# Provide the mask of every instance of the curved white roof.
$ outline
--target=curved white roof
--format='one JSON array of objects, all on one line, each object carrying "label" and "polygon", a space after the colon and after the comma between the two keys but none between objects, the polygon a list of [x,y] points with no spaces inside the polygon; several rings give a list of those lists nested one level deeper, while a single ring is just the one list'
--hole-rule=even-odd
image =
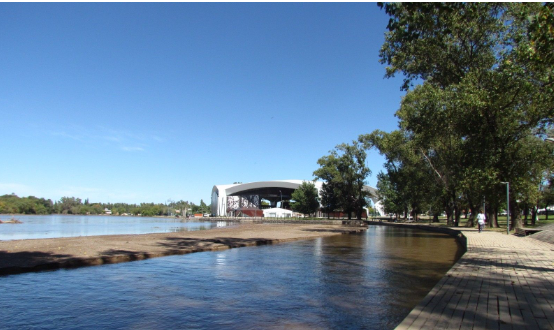
[{"label": "curved white roof", "polygon": [[[218,215],[226,215],[227,196],[231,196],[241,192],[263,188],[286,188],[296,190],[304,181],[313,182],[319,193],[321,192],[323,181],[295,180],[276,180],[274,181],[264,181],[245,183],[221,185],[214,185],[212,192],[212,213]],[[371,198],[378,208],[381,208],[380,204],[376,197],[376,190],[374,187],[364,186],[364,190],[368,191],[372,194]]]},{"label": "curved white roof", "polygon": [[304,180],[277,180],[275,181],[264,181],[245,183],[236,184],[220,185],[215,185],[212,190],[212,193],[216,191],[219,193],[225,192],[226,195],[229,195],[244,191],[261,188],[284,188],[297,189],[301,185]]},{"label": "curved white roof", "polygon": [[[211,191],[220,194],[224,192],[225,195],[231,195],[243,191],[262,188],[284,188],[297,189],[305,181],[309,182],[313,182],[317,189],[321,190],[323,182],[319,181],[299,180],[277,180],[273,181],[264,181],[245,183],[236,184],[220,185],[215,185]],[[373,195],[376,191],[375,187],[368,186],[364,186],[364,190],[370,191]]]}]

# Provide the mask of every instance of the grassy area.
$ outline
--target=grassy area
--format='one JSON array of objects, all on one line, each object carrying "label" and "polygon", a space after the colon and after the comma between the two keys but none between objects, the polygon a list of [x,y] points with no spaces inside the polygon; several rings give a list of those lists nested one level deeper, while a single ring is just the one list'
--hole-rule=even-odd
[{"label": "grassy area", "polygon": [[[545,225],[549,224],[554,223],[554,215],[549,215],[549,219],[547,221],[545,215],[540,215],[536,226],[532,226],[531,223],[530,216],[527,222],[526,228],[538,228]],[[439,223],[432,223],[432,217],[423,216],[419,218],[418,223],[430,224],[436,226],[446,226],[447,222],[446,217],[439,217]],[[489,230],[505,233],[506,229],[507,216],[498,216],[498,228],[490,228],[487,223],[486,229]],[[467,221],[468,220],[462,217],[459,226],[462,227],[466,227]],[[512,233],[514,232],[513,228],[509,231]]]}]

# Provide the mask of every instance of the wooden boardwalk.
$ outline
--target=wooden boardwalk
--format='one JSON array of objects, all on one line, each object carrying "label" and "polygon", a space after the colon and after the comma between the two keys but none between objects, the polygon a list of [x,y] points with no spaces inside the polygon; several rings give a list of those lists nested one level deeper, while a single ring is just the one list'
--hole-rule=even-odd
[{"label": "wooden boardwalk", "polygon": [[554,329],[554,245],[528,237],[520,237],[487,231],[479,233],[474,229],[463,229],[459,229],[467,239],[467,251],[462,257],[419,304],[411,312],[396,329]]}]

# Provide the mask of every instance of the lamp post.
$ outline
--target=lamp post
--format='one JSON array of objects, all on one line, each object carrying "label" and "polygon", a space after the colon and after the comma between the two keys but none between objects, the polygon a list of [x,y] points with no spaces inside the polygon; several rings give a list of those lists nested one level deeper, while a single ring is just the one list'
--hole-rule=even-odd
[{"label": "lamp post", "polygon": [[509,197],[509,182],[501,182],[502,184],[506,184],[507,200],[507,233],[509,236],[510,224],[510,214]]},{"label": "lamp post", "polygon": [[[486,218],[486,198],[484,195],[483,200],[483,213],[485,216]],[[490,225],[490,222],[489,223]]]}]

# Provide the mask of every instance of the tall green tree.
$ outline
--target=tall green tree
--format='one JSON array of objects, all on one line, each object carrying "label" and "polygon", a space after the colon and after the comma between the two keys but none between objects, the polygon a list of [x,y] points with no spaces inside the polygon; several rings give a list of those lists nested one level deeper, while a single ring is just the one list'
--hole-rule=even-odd
[{"label": "tall green tree", "polygon": [[338,202],[338,206],[342,211],[347,213],[350,220],[353,211],[357,219],[361,219],[364,208],[367,204],[368,191],[363,189],[367,178],[371,171],[366,164],[366,159],[367,155],[362,143],[353,140],[352,144],[342,144],[335,147],[335,149],[330,151],[330,155],[322,157],[318,161],[320,168],[314,171],[314,176],[325,181],[329,188],[333,187],[332,192]]},{"label": "tall green tree", "polygon": [[291,197],[293,201],[291,205],[292,210],[303,214],[308,215],[315,213],[318,209],[320,205],[319,200],[318,192],[314,184],[315,183],[305,181],[292,193]]},{"label": "tall green tree", "polygon": [[327,218],[330,218],[330,214],[338,210],[340,204],[338,198],[339,194],[338,189],[335,185],[332,180],[330,181],[326,181],[322,183],[321,196],[321,210],[325,213],[327,213]]},{"label": "tall green tree", "polygon": [[318,160],[318,164],[320,165],[320,169],[316,170],[314,173],[319,179],[323,180],[321,195],[321,203],[323,212],[327,213],[329,218],[330,213],[338,210],[341,208],[340,201],[340,192],[337,178],[339,177],[338,166],[339,159],[333,154],[323,157]]},{"label": "tall green tree", "polygon": [[[552,65],[545,65],[549,60],[540,41],[541,36],[548,36],[548,29],[534,27],[535,22],[549,22],[549,12],[543,17],[545,6],[535,3],[396,3],[383,5],[390,17],[385,42],[381,50],[381,62],[387,64],[387,78],[402,72],[405,78],[402,88],[408,92],[397,114],[402,130],[406,131],[415,150],[419,151],[426,163],[441,180],[446,195],[445,206],[448,213],[453,210],[458,220],[462,205],[466,204],[474,210],[484,198],[498,210],[502,196],[501,181],[513,182],[510,193],[514,225],[521,226],[516,200],[533,195],[531,187],[538,190],[537,176],[546,165],[543,158],[546,146],[534,143],[554,119],[554,94],[552,90]],[[539,164],[537,168],[529,172],[529,164]]]},{"label": "tall green tree", "polygon": [[379,200],[383,206],[384,210],[387,214],[394,214],[398,217],[403,213],[404,213],[408,206],[406,200],[402,198],[403,192],[401,187],[398,186],[403,183],[400,180],[400,182],[390,177],[394,175],[389,171],[387,172],[380,172],[377,176],[378,180],[377,184],[378,196]]},{"label": "tall green tree", "polygon": [[388,213],[407,216],[409,212],[417,219],[417,215],[429,209],[434,200],[443,198],[441,190],[432,189],[440,180],[431,170],[420,151],[416,149],[410,137],[405,130],[399,130],[388,133],[377,130],[370,134],[360,136],[359,139],[365,148],[377,148],[381,154],[387,158],[385,165],[386,173],[378,173],[378,196]]},{"label": "tall green tree", "polygon": [[80,198],[70,197],[62,197],[58,203],[57,204],[57,212],[63,214],[79,214],[78,210],[82,203]]}]

